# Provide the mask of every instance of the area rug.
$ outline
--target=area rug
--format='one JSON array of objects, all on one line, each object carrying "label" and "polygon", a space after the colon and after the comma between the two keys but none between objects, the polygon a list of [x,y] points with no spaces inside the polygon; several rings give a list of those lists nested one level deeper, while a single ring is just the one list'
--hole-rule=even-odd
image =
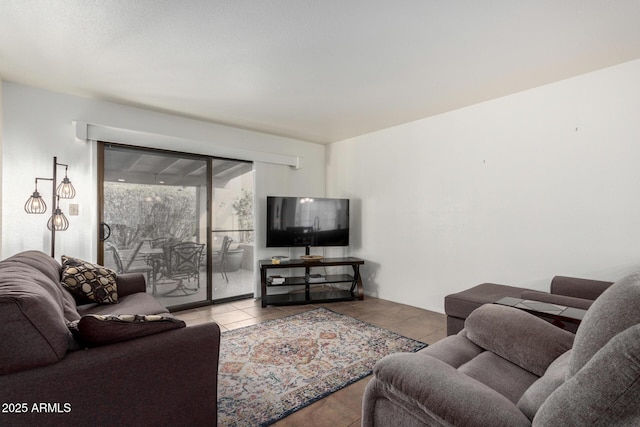
[{"label": "area rug", "polygon": [[223,333],[221,342],[218,384],[218,421],[220,426],[266,426],[370,374],[376,361],[388,354],[396,352],[414,352],[427,346],[423,343],[324,308],[319,308],[310,311]]}]

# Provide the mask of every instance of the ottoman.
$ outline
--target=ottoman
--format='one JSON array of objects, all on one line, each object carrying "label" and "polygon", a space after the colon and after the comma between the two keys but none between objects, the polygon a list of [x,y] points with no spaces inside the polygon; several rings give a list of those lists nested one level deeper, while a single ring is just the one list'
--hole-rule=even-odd
[{"label": "ottoman", "polygon": [[464,321],[472,311],[484,304],[492,303],[504,297],[510,297],[521,298],[521,292],[533,290],[518,287],[489,283],[483,283],[466,290],[445,296],[445,312],[447,316],[447,335],[452,335],[456,334],[464,328]]}]

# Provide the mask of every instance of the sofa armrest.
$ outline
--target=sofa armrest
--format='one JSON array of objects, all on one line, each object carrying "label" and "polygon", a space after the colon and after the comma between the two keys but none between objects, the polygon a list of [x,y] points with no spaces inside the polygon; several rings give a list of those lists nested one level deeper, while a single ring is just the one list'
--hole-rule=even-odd
[{"label": "sofa armrest", "polygon": [[592,300],[594,300],[608,288],[613,282],[595,280],[561,276],[556,276],[551,280],[550,290],[551,294],[555,294]]},{"label": "sofa armrest", "polygon": [[551,362],[571,348],[575,335],[569,332],[556,327],[544,320],[522,310],[496,304],[486,304],[473,312],[465,321],[465,330],[467,338],[475,344],[500,356],[528,371],[538,376],[542,376]]},{"label": "sofa armrest", "polygon": [[124,296],[140,292],[146,292],[146,281],[144,275],[141,273],[125,273],[117,275],[116,282],[119,297],[120,296]]},{"label": "sofa armrest", "polygon": [[[0,402],[25,402],[30,411],[19,414],[2,414],[2,423],[13,425],[217,425],[217,379],[220,339],[220,330],[217,324],[210,323],[168,331],[124,342],[69,353],[62,361],[46,367],[0,376]],[[55,406],[51,411],[32,411],[33,404],[49,403]]]},{"label": "sofa armrest", "polygon": [[521,295],[522,298],[528,300],[532,300],[576,308],[587,310],[593,302],[594,300],[554,294],[538,291],[523,291]]},{"label": "sofa armrest", "polygon": [[[402,425],[408,413],[411,420],[418,420],[425,425],[453,425],[530,426],[530,422],[514,403],[496,391],[439,360],[427,355],[407,353],[396,353],[383,358],[374,366],[374,378],[367,385],[363,400],[362,426],[385,425]],[[393,405],[383,404],[384,400],[388,401]],[[389,409],[398,407],[397,412]]]}]

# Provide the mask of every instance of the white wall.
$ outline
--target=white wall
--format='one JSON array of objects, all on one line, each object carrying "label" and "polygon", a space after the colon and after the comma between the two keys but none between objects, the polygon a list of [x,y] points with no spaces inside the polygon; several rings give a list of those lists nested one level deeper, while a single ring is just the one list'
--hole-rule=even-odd
[{"label": "white wall", "polygon": [[[52,157],[57,156],[59,162],[69,164],[69,176],[77,191],[76,199],[61,202],[63,211],[68,212],[68,203],[79,203],[80,216],[67,216],[70,222],[69,230],[56,234],[56,257],[67,254],[91,260],[96,259],[97,213],[97,196],[96,143],[76,141],[73,120],[139,131],[124,133],[122,143],[216,156],[236,151],[245,159],[264,158],[266,153],[302,157],[302,167],[298,170],[284,165],[256,162],[256,196],[258,207],[258,227],[262,227],[260,210],[268,194],[325,194],[325,146],[192,120],[112,103],[65,95],[11,83],[4,81],[2,95],[4,120],[2,153],[3,157],[2,186],[2,258],[7,257],[24,250],[33,249],[49,252],[49,233],[46,227],[47,215],[27,215],[22,207],[33,191],[35,177],[52,177]],[[267,257],[261,229],[259,228],[256,259]],[[40,181],[38,187],[46,202],[50,204],[51,188],[49,183]]]},{"label": "white wall", "polygon": [[[2,93],[3,93],[2,88],[3,87],[2,83],[2,79],[0,77],[0,184],[2,179],[3,167],[3,121],[3,101],[2,103],[3,98]],[[2,202],[3,198],[2,193],[2,185],[0,185],[0,222],[2,218]],[[2,239],[2,226],[0,226],[0,254],[2,254],[2,246],[3,248]]]},{"label": "white wall", "polygon": [[640,267],[640,64],[639,60],[455,111],[333,144],[327,150],[327,196],[352,197],[353,255],[365,258],[364,276],[366,294],[442,312],[444,295],[484,282],[496,282],[546,290],[554,274],[614,280]]}]

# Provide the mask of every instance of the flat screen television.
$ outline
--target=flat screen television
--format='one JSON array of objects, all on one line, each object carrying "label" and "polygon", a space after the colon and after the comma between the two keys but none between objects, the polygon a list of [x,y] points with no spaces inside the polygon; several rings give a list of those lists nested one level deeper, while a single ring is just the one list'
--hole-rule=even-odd
[{"label": "flat screen television", "polygon": [[293,197],[267,196],[267,247],[305,247],[316,246],[320,247],[337,246],[349,246],[349,199],[323,198]]}]

